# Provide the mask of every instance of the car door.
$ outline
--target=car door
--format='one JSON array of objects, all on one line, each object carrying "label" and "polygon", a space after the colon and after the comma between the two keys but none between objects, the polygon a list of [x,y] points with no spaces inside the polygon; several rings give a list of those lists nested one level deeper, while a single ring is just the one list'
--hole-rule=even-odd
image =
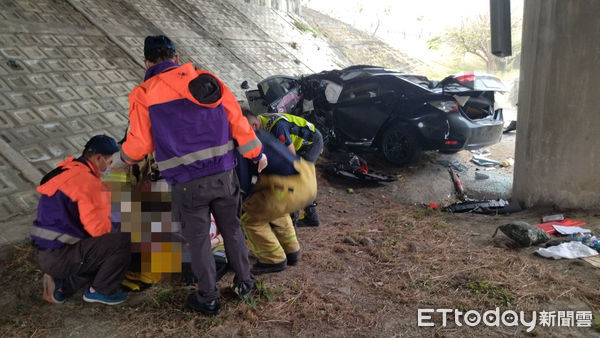
[{"label": "car door", "polygon": [[372,77],[357,79],[344,83],[343,88],[337,103],[334,108],[333,120],[336,128],[336,132],[340,133],[346,141],[355,142],[372,142],[383,124],[389,117],[391,113],[395,94],[388,89],[388,86],[382,86],[382,80]]}]

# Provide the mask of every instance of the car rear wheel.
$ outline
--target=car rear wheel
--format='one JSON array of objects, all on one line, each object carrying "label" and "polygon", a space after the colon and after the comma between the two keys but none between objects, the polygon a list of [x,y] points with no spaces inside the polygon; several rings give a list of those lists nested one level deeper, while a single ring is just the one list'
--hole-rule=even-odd
[{"label": "car rear wheel", "polygon": [[404,165],[412,164],[418,161],[421,151],[421,146],[417,135],[414,130],[402,124],[395,124],[385,131],[381,140],[381,147],[383,155],[387,161],[393,164],[401,166]]}]

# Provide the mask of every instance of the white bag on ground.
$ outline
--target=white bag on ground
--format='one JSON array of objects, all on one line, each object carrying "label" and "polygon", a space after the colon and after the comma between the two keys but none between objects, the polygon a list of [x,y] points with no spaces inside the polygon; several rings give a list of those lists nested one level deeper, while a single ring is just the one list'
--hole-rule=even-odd
[{"label": "white bag on ground", "polygon": [[558,259],[565,258],[569,259],[573,259],[593,256],[598,255],[597,251],[585,245],[580,242],[573,241],[571,242],[567,242],[556,246],[552,246],[547,248],[539,248],[537,251],[538,254],[544,257]]}]

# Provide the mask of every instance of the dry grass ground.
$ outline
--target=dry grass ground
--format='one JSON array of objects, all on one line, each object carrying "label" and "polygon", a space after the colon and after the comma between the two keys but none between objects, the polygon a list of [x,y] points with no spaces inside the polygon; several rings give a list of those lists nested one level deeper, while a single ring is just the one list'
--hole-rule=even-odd
[{"label": "dry grass ground", "polygon": [[[533,255],[534,248],[517,248],[502,234],[492,240],[491,235],[496,226],[518,219],[532,223],[552,210],[529,210],[509,216],[488,216],[472,214],[452,215],[415,206],[402,205],[389,198],[393,183],[376,187],[353,185],[354,194],[347,193],[346,184],[320,178],[319,207],[323,224],[320,228],[299,228],[299,235],[303,252],[301,263],[282,272],[258,277],[260,285],[252,303],[237,302],[229,288],[232,279],[231,272],[220,282],[223,310],[219,316],[208,318],[187,310],[183,304],[189,289],[177,282],[176,275],[140,293],[132,294],[126,303],[113,307],[84,303],[79,293],[62,305],[46,304],[41,297],[41,273],[33,262],[34,250],[27,244],[17,245],[8,259],[2,262],[2,277],[0,281],[0,336],[183,336],[503,336],[591,336],[597,334],[595,322],[592,328],[537,328],[528,334],[523,327],[457,327],[449,317],[449,327],[441,327],[440,316],[434,316],[436,327],[422,328],[417,327],[417,308],[446,308],[483,311],[499,307],[501,311],[590,310],[596,315],[600,312],[599,271],[584,262],[547,260]],[[596,214],[570,211],[568,216],[587,221],[595,232],[600,232],[600,221]]]}]

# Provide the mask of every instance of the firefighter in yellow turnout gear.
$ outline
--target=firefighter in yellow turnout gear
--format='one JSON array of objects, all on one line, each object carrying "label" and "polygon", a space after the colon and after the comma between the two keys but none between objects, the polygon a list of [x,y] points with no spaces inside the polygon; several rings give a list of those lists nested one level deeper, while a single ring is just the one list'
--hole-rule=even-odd
[{"label": "firefighter in yellow turnout gear", "polygon": [[[268,222],[261,222],[252,220],[245,212],[241,219],[248,246],[260,263],[271,265],[273,266],[270,272],[282,271],[288,265],[295,265],[297,262],[300,248],[292,222],[289,214]],[[253,266],[252,273],[257,274]]]},{"label": "firefighter in yellow turnout gear", "polygon": [[[290,153],[297,155],[310,162],[315,163],[319,157],[323,149],[323,139],[321,133],[316,129],[314,125],[301,117],[289,114],[268,114],[255,116],[244,112],[244,114],[255,131],[262,128],[269,132],[282,143],[286,146]],[[313,202],[304,208],[304,217],[297,222],[296,226],[300,227],[311,226],[319,226],[320,223],[317,211],[317,202]],[[299,213],[294,212],[295,216]]]},{"label": "firefighter in yellow turnout gear", "polygon": [[240,161],[238,167],[238,175],[240,179],[240,186],[247,192],[251,190],[250,195],[243,202],[243,213],[241,219],[248,246],[258,260],[251,270],[254,275],[284,270],[289,265],[296,265],[299,259],[300,248],[292,221],[289,213],[303,208],[310,204],[316,196],[317,186],[314,164],[301,158],[297,158],[288,151],[284,145],[264,131],[258,131],[257,134],[269,159],[269,166],[258,175],[258,180],[255,185],[250,185],[252,170],[243,167],[252,165],[247,162]]},{"label": "firefighter in yellow turnout gear", "polygon": [[[313,143],[313,134],[317,132],[317,130],[313,124],[298,116],[287,114],[268,114],[264,115],[259,115],[258,117],[263,128],[268,131],[288,147],[294,155],[304,147],[309,148]],[[316,161],[316,157],[315,159],[310,162]]]}]

